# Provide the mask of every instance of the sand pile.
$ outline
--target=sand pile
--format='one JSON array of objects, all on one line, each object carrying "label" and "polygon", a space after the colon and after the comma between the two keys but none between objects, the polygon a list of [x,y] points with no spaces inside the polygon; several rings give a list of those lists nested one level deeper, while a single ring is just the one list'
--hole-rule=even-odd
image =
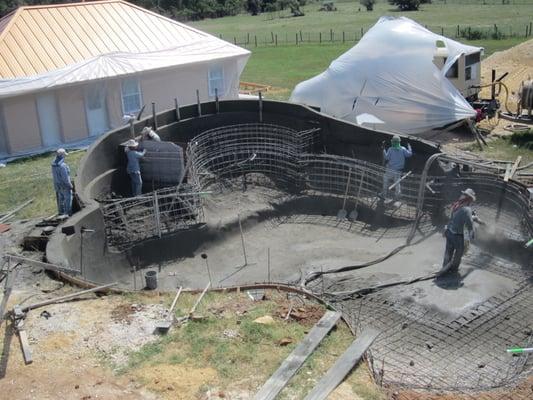
[{"label": "sand pile", "polygon": [[[510,91],[509,104],[510,111],[515,111],[518,98],[516,95],[520,87],[521,82],[525,80],[533,79],[533,39],[503,51],[497,52],[482,61],[482,67],[481,71],[483,84],[490,83],[491,77],[491,70],[496,68],[496,76],[497,78],[506,72],[510,72],[508,76],[504,78],[502,82],[506,84]],[[484,88],[481,94],[483,98],[490,98],[490,88]],[[504,94],[503,90],[500,96],[500,101],[505,102]]]}]

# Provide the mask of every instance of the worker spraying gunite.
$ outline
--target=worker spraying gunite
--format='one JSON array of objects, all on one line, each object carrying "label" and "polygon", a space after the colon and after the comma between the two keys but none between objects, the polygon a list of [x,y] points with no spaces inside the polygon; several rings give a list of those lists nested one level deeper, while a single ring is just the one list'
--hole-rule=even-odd
[{"label": "worker spraying gunite", "polygon": [[[411,157],[413,154],[410,144],[407,142],[407,148],[401,145],[401,138],[396,134],[391,140],[391,146],[386,151],[383,146],[383,157],[386,163],[386,171],[383,178],[383,188],[382,195],[384,199],[388,197],[388,189],[391,184],[399,181],[405,166],[406,159]],[[397,183],[395,187],[395,198],[397,199],[401,192],[401,188],[400,183]]]},{"label": "worker spraying gunite", "polygon": [[464,190],[458,200],[452,204],[451,217],[449,222],[445,230],[444,235],[446,238],[446,246],[442,269],[439,271],[439,275],[457,272],[463,255],[468,249],[470,242],[474,237],[474,221],[480,221],[473,212],[471,208],[472,203],[476,201],[475,191],[469,188]]},{"label": "worker spraying gunite", "polygon": [[130,176],[132,192],[132,196],[138,196],[142,194],[142,181],[139,161],[146,154],[146,150],[138,151],[139,144],[135,139],[131,139],[126,142],[126,146],[125,150],[127,158],[127,172]]}]

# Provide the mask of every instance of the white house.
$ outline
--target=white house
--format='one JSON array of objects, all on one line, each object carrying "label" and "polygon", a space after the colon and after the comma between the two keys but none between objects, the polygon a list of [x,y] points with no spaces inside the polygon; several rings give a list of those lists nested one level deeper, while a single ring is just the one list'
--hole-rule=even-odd
[{"label": "white house", "polygon": [[158,110],[174,106],[174,98],[178,98],[181,105],[196,102],[196,89],[202,101],[213,99],[216,91],[221,99],[237,98],[240,75],[251,52],[205,33],[122,0],[103,1],[22,7],[0,19],[0,159],[47,150],[65,144],[84,141],[123,124],[123,115],[138,112],[144,104],[156,103]]}]

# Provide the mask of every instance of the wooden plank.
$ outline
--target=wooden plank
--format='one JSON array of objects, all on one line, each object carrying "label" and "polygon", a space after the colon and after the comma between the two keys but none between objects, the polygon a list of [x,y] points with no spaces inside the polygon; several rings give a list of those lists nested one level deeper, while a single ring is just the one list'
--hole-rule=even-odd
[{"label": "wooden plank", "polygon": [[17,330],[20,342],[24,360],[26,365],[30,364],[33,362],[32,353],[29,343],[27,335],[27,332],[22,328],[21,328]]},{"label": "wooden plank", "polygon": [[304,400],[321,400],[326,399],[331,392],[340,384],[346,375],[350,372],[379,334],[380,332],[371,328],[366,328],[352,343],[348,348],[322,378],[305,398]]},{"label": "wooden plank", "polygon": [[520,163],[522,158],[522,156],[518,156],[513,165],[510,172],[508,179],[509,179],[513,178],[514,174],[515,174]]},{"label": "wooden plank", "polygon": [[10,254],[6,254],[5,257],[12,261],[19,263],[23,263],[35,267],[53,271],[58,272],[76,273],[80,272],[76,269],[73,269],[61,267],[56,265],[35,260],[28,258],[16,255]]},{"label": "wooden plank", "polygon": [[510,174],[511,170],[511,165],[509,164],[507,164],[506,169],[504,176],[504,182],[507,182],[509,179]]},{"label": "wooden plank", "polygon": [[299,369],[320,343],[323,339],[337,322],[341,316],[340,312],[327,311],[323,316],[306,336],[283,362],[276,372],[272,375],[254,397],[254,400],[273,400],[286,385],[291,378]]},{"label": "wooden plank", "polygon": [[2,301],[0,304],[0,326],[4,319],[5,310],[7,305],[8,300],[12,291],[12,287],[14,283],[18,273],[17,267],[10,271],[8,266],[7,275],[4,288]]},{"label": "wooden plank", "polygon": [[0,223],[3,222],[7,221],[9,219],[19,211],[23,209],[25,207],[32,203],[34,199],[32,197],[31,199],[23,203],[12,210],[10,211],[1,218],[0,219]]}]

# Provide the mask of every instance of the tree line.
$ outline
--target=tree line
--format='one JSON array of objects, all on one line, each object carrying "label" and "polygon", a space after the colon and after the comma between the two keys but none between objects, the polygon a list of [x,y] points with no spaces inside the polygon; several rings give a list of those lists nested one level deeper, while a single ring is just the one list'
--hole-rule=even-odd
[{"label": "tree line", "polygon": [[[234,15],[245,12],[255,15],[266,12],[273,12],[283,10],[290,10],[293,16],[300,16],[304,15],[300,8],[306,4],[307,0],[128,0],[133,3],[171,18],[182,21],[198,20],[206,18],[216,18]],[[0,0],[0,18],[22,5],[55,4],[69,2],[76,2],[81,0]],[[418,9],[420,3],[430,3],[432,0],[387,0],[403,11]],[[368,11],[372,10],[376,0],[358,0]],[[322,2],[333,4],[335,0]]]},{"label": "tree line", "polygon": [[[198,20],[206,18],[216,18],[238,14],[242,12],[247,12],[254,15],[264,12],[269,12],[290,9],[294,14],[298,14],[301,6],[305,5],[306,0],[129,0],[129,1],[142,7],[156,12],[171,18],[183,21],[192,20]],[[0,17],[6,15],[20,6],[29,5],[50,4],[54,4],[80,1],[58,0],[0,0]]]}]

